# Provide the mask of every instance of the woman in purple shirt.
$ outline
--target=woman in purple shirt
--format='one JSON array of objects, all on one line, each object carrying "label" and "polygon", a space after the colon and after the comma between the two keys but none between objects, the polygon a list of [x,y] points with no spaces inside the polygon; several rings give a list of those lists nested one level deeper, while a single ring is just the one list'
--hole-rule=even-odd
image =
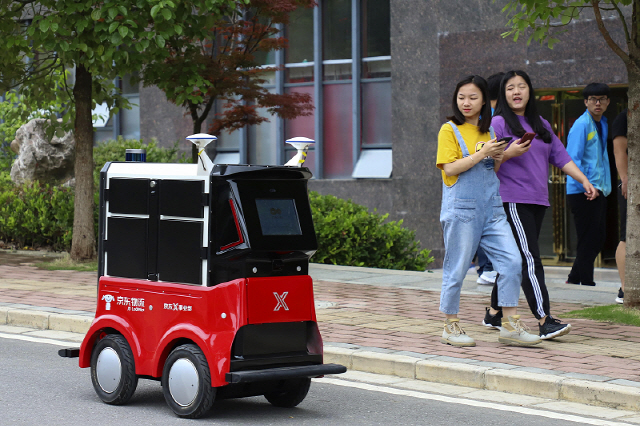
[{"label": "woman in purple shirt", "polygon": [[[531,311],[539,322],[539,331],[541,339],[549,339],[570,333],[571,325],[562,323],[550,315],[550,303],[545,281],[538,243],[539,236],[545,212],[549,205],[548,196],[548,179],[549,163],[555,166],[582,184],[589,199],[594,199],[599,194],[571,159],[562,143],[553,132],[548,122],[538,115],[535,102],[532,98],[534,91],[529,76],[523,71],[508,71],[502,79],[496,111],[491,123],[497,138],[512,137],[512,141],[505,152],[502,165],[497,174],[500,181],[500,192],[509,223],[512,229],[522,257],[522,287]],[[494,285],[491,301],[491,308],[488,308],[483,323],[486,327],[499,328],[502,315],[497,303],[497,290]],[[532,141],[520,143],[524,133],[536,133]]]}]

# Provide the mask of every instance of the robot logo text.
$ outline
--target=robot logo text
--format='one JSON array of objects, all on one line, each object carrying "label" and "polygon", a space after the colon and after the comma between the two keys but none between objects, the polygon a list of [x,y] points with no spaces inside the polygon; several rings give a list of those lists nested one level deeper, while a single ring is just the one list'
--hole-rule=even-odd
[{"label": "robot logo text", "polygon": [[277,303],[274,309],[274,311],[278,311],[280,308],[284,308],[285,311],[288,311],[289,309],[285,301],[286,296],[287,298],[288,292],[283,292],[280,296],[277,292],[273,292],[274,295],[277,301]]}]

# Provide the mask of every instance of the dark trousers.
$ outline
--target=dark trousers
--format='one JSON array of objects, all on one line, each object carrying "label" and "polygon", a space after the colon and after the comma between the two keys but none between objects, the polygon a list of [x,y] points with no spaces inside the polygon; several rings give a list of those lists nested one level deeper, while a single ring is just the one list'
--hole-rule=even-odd
[{"label": "dark trousers", "polygon": [[599,191],[599,195],[596,199],[589,201],[584,194],[570,194],[566,196],[573,215],[576,229],[577,241],[576,257],[568,277],[568,281],[572,283],[581,283],[587,285],[594,284],[593,276],[594,274],[594,262],[601,250],[604,244],[606,235],[606,214],[607,202],[602,192]]},{"label": "dark trousers", "polygon": [[[538,320],[550,314],[550,301],[545,282],[544,272],[541,261],[538,241],[545,212],[547,207],[543,205],[515,203],[504,203],[505,212],[521,254],[522,258],[522,281],[521,285],[531,311]],[[497,287],[495,284],[491,296],[491,308],[499,310],[497,299]]]}]

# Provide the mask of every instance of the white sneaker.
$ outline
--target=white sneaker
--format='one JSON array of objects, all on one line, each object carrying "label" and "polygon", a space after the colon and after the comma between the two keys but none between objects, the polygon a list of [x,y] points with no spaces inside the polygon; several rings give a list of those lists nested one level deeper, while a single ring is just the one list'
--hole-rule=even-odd
[{"label": "white sneaker", "polygon": [[496,282],[497,272],[495,271],[483,271],[483,273],[479,276],[477,280],[477,284],[484,285],[492,285]]},{"label": "white sneaker", "polygon": [[444,324],[444,329],[441,340],[442,343],[452,345],[452,346],[467,347],[476,346],[475,340],[467,335],[466,334],[459,324],[459,319],[455,318],[456,319],[447,319]]},{"label": "white sneaker", "polygon": [[530,346],[541,343],[541,339],[539,335],[528,333],[529,328],[520,321],[520,315],[514,315],[502,319],[502,327],[500,331],[499,342],[501,343],[518,346]]}]

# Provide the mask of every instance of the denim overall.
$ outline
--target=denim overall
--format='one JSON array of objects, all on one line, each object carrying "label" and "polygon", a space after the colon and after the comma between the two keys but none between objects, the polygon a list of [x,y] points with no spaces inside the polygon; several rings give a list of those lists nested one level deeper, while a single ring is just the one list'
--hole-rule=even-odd
[{"label": "denim overall", "polygon": [[[506,217],[499,191],[499,181],[494,170],[494,159],[484,158],[467,171],[460,173],[456,182],[450,188],[443,183],[442,201],[440,219],[444,235],[445,251],[443,266],[443,278],[440,305],[440,311],[446,314],[455,314],[459,313],[460,295],[463,282],[478,246],[482,248],[498,273],[496,282],[498,289],[498,305],[502,307],[517,307],[521,282],[521,256]],[[460,132],[453,122],[448,122],[452,126],[464,158],[470,155]],[[490,128],[491,139],[495,138],[493,128]]]}]

